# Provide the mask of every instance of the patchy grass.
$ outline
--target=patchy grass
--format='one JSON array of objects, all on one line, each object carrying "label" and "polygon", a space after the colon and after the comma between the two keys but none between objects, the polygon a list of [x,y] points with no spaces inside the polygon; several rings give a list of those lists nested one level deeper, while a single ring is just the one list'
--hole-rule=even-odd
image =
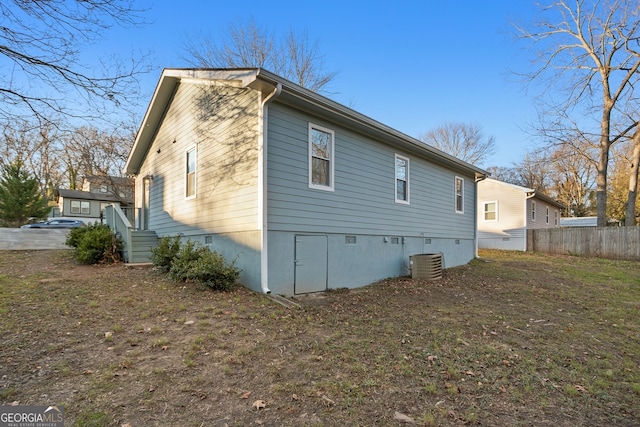
[{"label": "patchy grass", "polygon": [[366,288],[298,298],[303,309],[286,309],[262,295],[240,289],[225,293],[203,291],[200,287],[170,282],[150,269],[127,269],[123,266],[77,266],[69,251],[0,252],[0,404],[63,404],[68,426],[167,425],[196,426],[377,426],[398,425],[393,416],[398,412],[414,419],[417,425],[566,426],[589,425],[631,426],[640,424],[640,340],[640,267],[637,263],[523,253],[487,251],[469,265],[445,271],[443,279],[427,283],[403,278],[386,280]]}]

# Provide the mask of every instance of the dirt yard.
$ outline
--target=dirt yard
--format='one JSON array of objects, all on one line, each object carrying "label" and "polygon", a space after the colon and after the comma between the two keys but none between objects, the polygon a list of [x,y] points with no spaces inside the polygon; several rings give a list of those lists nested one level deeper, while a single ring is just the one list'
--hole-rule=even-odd
[{"label": "dirt yard", "polygon": [[403,278],[389,280],[358,290],[339,290],[295,300],[302,308],[287,308],[262,295],[241,288],[229,293],[215,293],[188,283],[173,283],[149,268],[126,268],[122,265],[77,266],[71,251],[0,251],[0,405],[63,405],[68,426],[382,426],[405,425],[436,426],[640,426],[640,267],[638,263],[501,252],[481,252],[482,260],[445,272],[443,279],[427,283]]}]

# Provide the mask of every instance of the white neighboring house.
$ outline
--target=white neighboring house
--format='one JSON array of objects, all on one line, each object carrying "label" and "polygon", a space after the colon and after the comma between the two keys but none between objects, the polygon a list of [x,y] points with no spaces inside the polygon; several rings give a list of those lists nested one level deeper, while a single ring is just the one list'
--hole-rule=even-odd
[{"label": "white neighboring house", "polygon": [[477,238],[479,248],[515,250],[527,251],[527,229],[556,228],[560,226],[560,216],[562,205],[553,199],[537,192],[533,189],[488,178],[478,182],[478,195],[477,218],[478,229]]},{"label": "white neighboring house", "polygon": [[589,217],[573,217],[561,218],[560,222],[560,226],[565,227],[597,227],[597,216],[591,216]]}]

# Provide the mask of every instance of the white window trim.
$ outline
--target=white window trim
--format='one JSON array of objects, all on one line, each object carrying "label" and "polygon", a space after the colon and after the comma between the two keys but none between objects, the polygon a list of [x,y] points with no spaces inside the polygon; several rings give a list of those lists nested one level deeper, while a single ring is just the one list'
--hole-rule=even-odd
[{"label": "white window trim", "polygon": [[[198,159],[197,146],[194,145],[186,149],[184,153],[184,180],[185,178],[184,185],[184,192],[185,200],[188,200],[196,198],[197,192],[197,169],[198,171],[197,163]],[[194,174],[193,195],[187,195],[188,187],[188,153],[192,151],[194,152],[195,160],[194,158],[195,169]]]},{"label": "white window trim", "polygon": [[[410,159],[406,157],[401,155],[395,154],[394,159],[394,186],[395,202],[402,204],[410,204]],[[398,182],[397,173],[397,159],[406,160],[406,200],[399,199],[397,192],[397,180]]]},{"label": "white window trim", "polygon": [[[316,124],[310,123],[308,125],[308,188],[326,191],[335,191],[335,176],[334,172],[335,168],[335,132],[332,130]],[[330,164],[329,171],[329,180],[330,184],[329,186],[314,184],[313,181],[313,172],[312,168],[313,162],[312,133],[314,129],[331,135],[330,157],[329,160]]]},{"label": "white window trim", "polygon": [[[498,220],[498,201],[496,200],[491,200],[493,201],[489,201],[483,202],[482,207],[482,215],[483,221],[488,222],[497,222]],[[486,205],[491,203],[495,204],[495,218],[493,219],[486,219]]]},{"label": "white window trim", "polygon": [[[464,214],[464,190],[465,186],[464,182],[464,178],[457,176],[455,176],[454,183],[454,206],[455,212],[460,214]],[[457,189],[457,183],[459,179],[462,183],[461,188],[461,209],[458,209],[457,202],[457,196],[458,198]]]},{"label": "white window trim", "polygon": [[550,224],[550,210],[548,206],[546,208],[546,223],[547,225]]},{"label": "white window trim", "polygon": [[[75,199],[77,200],[71,200],[69,205],[71,214],[82,215],[90,215],[91,211],[91,205],[90,201],[83,200],[79,200]],[[79,204],[78,209],[78,211],[74,211],[73,205],[75,201]],[[86,208],[86,212],[82,210]]]},{"label": "white window trim", "polygon": [[532,222],[536,222],[536,216],[537,218],[536,209],[536,202],[532,200],[531,203],[531,214],[530,212]]}]

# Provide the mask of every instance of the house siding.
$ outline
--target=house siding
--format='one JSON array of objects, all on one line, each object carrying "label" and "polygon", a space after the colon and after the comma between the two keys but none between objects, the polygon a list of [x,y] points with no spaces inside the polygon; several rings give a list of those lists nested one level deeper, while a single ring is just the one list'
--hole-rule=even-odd
[{"label": "house siding", "polygon": [[[498,181],[487,179],[478,183],[479,202],[477,211],[478,229],[478,248],[521,250],[526,250],[526,216],[525,211],[526,195],[522,190]],[[484,203],[498,201],[497,221],[485,221],[484,216]]]},{"label": "house siding", "polygon": [[[269,286],[273,292],[284,293],[293,288],[295,272],[295,235],[307,233],[326,235],[328,239],[328,288],[361,286],[386,277],[409,274],[409,256],[420,253],[442,252],[446,268],[464,264],[471,260],[475,253],[475,177],[456,172],[430,162],[414,154],[395,149],[381,141],[372,140],[322,118],[311,116],[278,103],[269,106],[267,181],[268,206]],[[308,130],[309,122],[335,131],[335,176],[334,191],[310,189],[308,183]],[[409,204],[395,202],[395,154],[409,158]],[[455,176],[464,178],[464,214],[455,213]],[[345,245],[345,235],[356,236],[356,245]],[[398,244],[391,244],[391,237],[399,238]]]},{"label": "house siding", "polygon": [[[560,212],[559,208],[535,197],[527,200],[527,212],[526,216],[527,220],[527,229],[536,229],[557,228],[559,225]],[[536,202],[536,217],[535,222],[532,218],[531,212],[532,210],[532,202]],[[554,224],[554,212],[558,212],[558,224]],[[546,209],[549,208],[549,222],[546,221]]]},{"label": "house siding", "polygon": [[[478,227],[478,247],[487,249],[526,250],[526,230],[532,228],[553,228],[559,226],[554,223],[554,212],[558,212],[558,220],[560,216],[560,210],[555,206],[535,197],[527,198],[527,189],[492,179],[487,179],[478,183],[478,199],[477,217]],[[497,221],[484,220],[484,205],[488,202],[498,202]],[[531,220],[532,201],[536,202],[536,221]],[[548,206],[550,213],[549,224],[546,223],[546,210]]]},{"label": "house siding", "polygon": [[[217,249],[244,271],[239,278],[247,287],[258,290],[260,280],[259,255],[261,243],[258,220],[258,147],[259,93],[253,90],[218,84],[179,83],[158,129],[136,179],[136,206],[143,206],[144,176],[154,176],[149,185],[148,228],[157,232],[158,236],[179,235],[203,243],[211,241],[212,249]],[[186,151],[196,149],[196,197],[186,198]]]},{"label": "house siding", "polygon": [[[70,217],[76,217],[79,219],[83,219],[87,222],[100,222],[101,216],[101,201],[93,200],[89,200],[78,198],[61,197],[61,208],[59,216]],[[89,213],[71,213],[71,201],[89,202],[90,207],[89,209]],[[113,201],[108,203],[114,203]]]}]

